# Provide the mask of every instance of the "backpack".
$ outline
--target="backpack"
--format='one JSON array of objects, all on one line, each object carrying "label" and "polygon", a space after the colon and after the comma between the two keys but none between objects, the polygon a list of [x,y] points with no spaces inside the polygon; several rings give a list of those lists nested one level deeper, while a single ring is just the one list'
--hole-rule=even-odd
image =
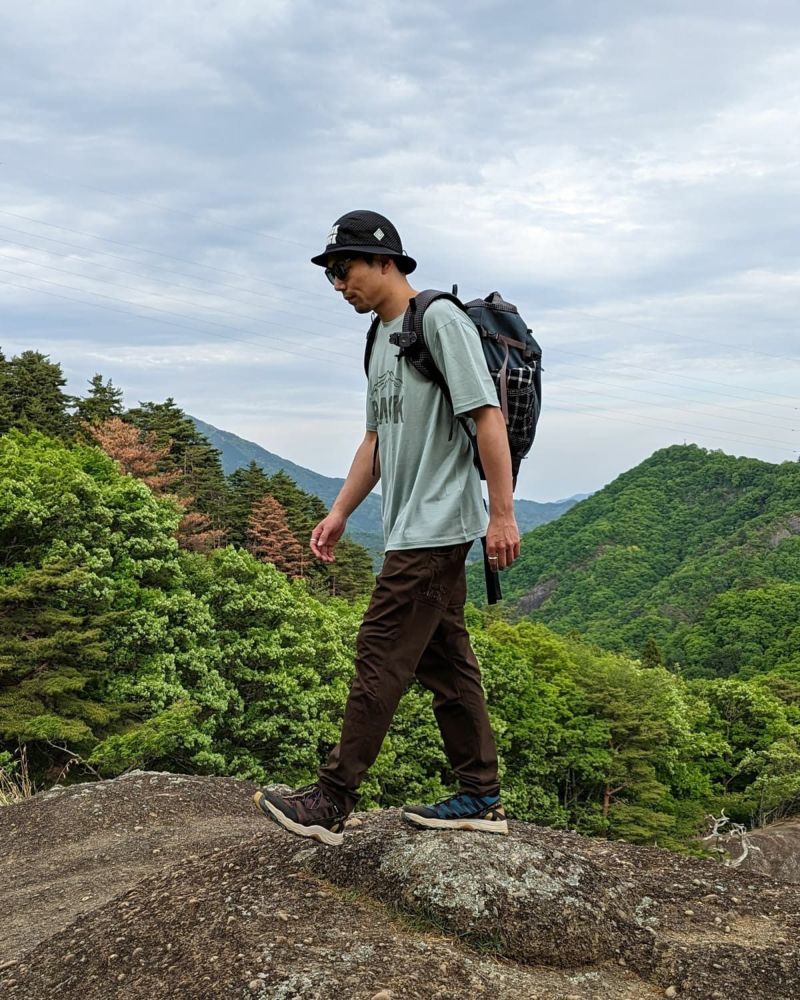
[{"label": "backpack", "polygon": [[[520,465],[532,446],[541,409],[541,349],[516,307],[503,299],[497,291],[484,298],[462,303],[457,297],[457,285],[450,293],[428,289],[409,300],[401,331],[391,335],[390,342],[400,347],[399,356],[405,357],[421,375],[437,384],[452,408],[452,401],[446,382],[424,342],[423,322],[425,310],[438,299],[448,299],[465,312],[477,328],[489,372],[495,384],[499,402],[506,422],[512,469],[512,488],[515,487]],[[484,537],[484,559],[489,603],[494,603],[501,595],[496,572],[489,569]],[[380,319],[376,317],[368,331],[364,362],[365,372],[369,375],[369,362]],[[471,441],[475,463],[483,480],[485,475],[481,466],[475,435],[471,433],[464,419],[460,420]]]}]

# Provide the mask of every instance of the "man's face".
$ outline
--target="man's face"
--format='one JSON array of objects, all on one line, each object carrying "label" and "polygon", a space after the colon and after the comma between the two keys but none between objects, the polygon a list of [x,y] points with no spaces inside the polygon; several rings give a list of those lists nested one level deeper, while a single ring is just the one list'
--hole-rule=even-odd
[{"label": "man's face", "polygon": [[379,298],[382,281],[382,269],[379,259],[369,263],[362,258],[330,257],[327,266],[335,270],[333,286],[355,310],[359,314],[366,314],[373,310]]}]

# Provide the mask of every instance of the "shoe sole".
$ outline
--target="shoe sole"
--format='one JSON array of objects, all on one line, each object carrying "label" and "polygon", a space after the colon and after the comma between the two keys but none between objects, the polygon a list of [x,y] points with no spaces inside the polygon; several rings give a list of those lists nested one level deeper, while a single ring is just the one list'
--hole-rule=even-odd
[{"label": "shoe sole", "polygon": [[320,826],[304,826],[293,821],[273,805],[260,790],[253,795],[253,800],[257,808],[264,814],[290,832],[299,836],[316,840],[321,843],[331,846],[338,846],[342,844],[344,837],[343,833],[336,833]]},{"label": "shoe sole", "polygon": [[508,835],[508,826],[507,821],[463,818],[463,819],[444,820],[426,817],[411,813],[402,813],[404,820],[418,826],[433,829],[448,829],[467,830],[504,835]]}]

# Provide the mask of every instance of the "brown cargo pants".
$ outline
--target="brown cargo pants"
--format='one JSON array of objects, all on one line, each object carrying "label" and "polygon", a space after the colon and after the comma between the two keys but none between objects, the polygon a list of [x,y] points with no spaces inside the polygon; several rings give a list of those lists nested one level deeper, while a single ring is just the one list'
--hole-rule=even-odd
[{"label": "brown cargo pants", "polygon": [[461,790],[477,795],[499,794],[496,750],[477,661],[471,647],[464,620],[466,592],[465,561],[471,542],[449,546],[391,551],[387,553],[357,639],[356,674],[347,700],[341,737],[318,776],[323,789],[350,812],[359,799],[357,789],[376,758],[403,693],[414,677],[434,694],[433,709],[450,763]]}]

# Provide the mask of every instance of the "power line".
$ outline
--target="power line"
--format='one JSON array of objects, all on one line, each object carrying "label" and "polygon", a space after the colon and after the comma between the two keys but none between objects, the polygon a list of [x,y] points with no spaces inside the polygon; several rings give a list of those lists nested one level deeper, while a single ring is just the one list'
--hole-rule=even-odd
[{"label": "power line", "polygon": [[[144,266],[150,268],[150,272],[132,271],[99,263],[93,265],[109,270],[171,284],[175,286],[211,294],[208,289],[200,289],[153,275],[153,271],[161,271],[170,278],[174,275],[199,280],[203,279],[185,272],[161,269],[144,261]],[[139,260],[44,236],[0,224],[0,228],[14,233],[49,242],[83,252],[88,255],[109,258],[135,264],[141,263]],[[215,285],[280,303],[292,304],[288,299],[214,279]],[[353,328],[328,320],[329,312],[318,310],[315,316],[300,312],[296,308],[286,309],[271,307],[280,312],[286,312],[299,317],[317,320],[324,317],[327,325],[343,329],[350,333],[354,333]],[[60,257],[72,259],[75,255],[58,252],[45,247],[36,246],[9,239],[3,235],[3,241],[12,245]]]},{"label": "power line", "polygon": [[[80,288],[36,276],[0,268],[0,273],[5,273],[35,281],[39,281],[46,284],[85,294],[89,294],[115,302],[119,302],[139,308],[143,308],[171,316],[188,319],[197,324],[204,324],[238,332],[237,328],[211,320],[203,319],[170,310],[160,308],[141,303],[137,303],[107,295],[84,288]],[[280,338],[255,333],[249,331],[244,331],[262,339],[267,346],[276,343],[294,343]],[[355,364],[357,360],[349,355],[315,346],[315,350],[336,357],[341,357]],[[280,324],[273,324],[308,336],[319,337],[318,333],[298,328],[290,328]],[[75,276],[73,273],[48,265],[34,265],[44,267]],[[147,293],[158,298],[166,298],[156,293]],[[130,286],[117,285],[110,283],[116,287],[126,288],[130,290]],[[92,279],[99,281],[104,279]],[[269,323],[271,321],[260,321]]]},{"label": "power line", "polygon": [[[712,406],[716,409],[736,413],[739,418],[743,419],[741,411],[734,407],[726,406],[712,402],[684,398],[648,388],[639,388],[620,386],[615,383],[593,378],[582,378],[572,375],[568,375],[565,381],[576,382],[592,386],[599,385],[613,388],[626,389],[630,392],[644,393],[651,396],[658,396],[682,404],[690,404],[703,407]],[[792,421],[787,421],[787,426],[781,428],[775,424],[754,420],[747,417],[747,424],[753,426],[761,426],[771,429],[779,429],[796,431],[795,426],[788,426]],[[564,383],[550,381],[550,385],[556,388]],[[641,402],[662,407],[665,404],[650,403],[646,400],[641,400]],[[776,417],[775,420],[787,420],[782,417]],[[624,397],[635,401],[635,397]],[[731,418],[718,418],[714,419],[722,419],[731,420]]]},{"label": "power line", "polygon": [[298,292],[304,295],[312,295],[330,300],[329,296],[273,281],[268,278],[261,278],[257,279],[253,276],[205,264],[191,259],[169,254],[127,242],[120,241],[90,233],[58,225],[5,210],[0,209],[0,214],[5,215],[25,221],[96,240],[154,255],[237,277],[253,280],[261,280],[276,287]]},{"label": "power line", "polygon": [[[750,391],[760,394],[774,396],[791,400],[795,405],[790,407],[785,404],[775,403],[768,400],[763,401],[763,405],[771,405],[780,408],[798,410],[797,398],[779,393],[762,390],[751,387]],[[731,388],[730,384],[713,380],[696,378],[696,377],[673,372],[671,377],[701,383],[722,386]],[[559,347],[553,349],[557,352],[587,359],[605,364],[606,360],[601,357]],[[625,361],[619,362],[626,367],[645,372],[659,374],[664,374],[663,369],[654,369],[631,362]],[[747,399],[747,397],[725,392],[719,392],[718,395],[730,395],[736,398]]]},{"label": "power line", "polygon": [[[655,333],[667,338],[674,337],[696,343],[703,343],[710,344],[718,348],[730,348],[732,345],[721,342],[686,334],[682,334],[673,330],[669,332],[653,327],[613,317],[607,318],[571,307],[566,307],[558,311],[586,317],[595,321],[630,327],[651,333]],[[755,356],[796,363],[798,359],[756,351],[749,347],[747,347],[748,354]]]},{"label": "power line", "polygon": [[[232,315],[236,319],[242,318],[269,325],[279,326],[282,330],[290,330],[295,332],[312,336],[319,336],[309,330],[294,327],[290,327],[283,323],[263,319],[259,317],[246,314],[242,316],[231,314],[229,310],[219,309],[212,306],[202,306],[198,303],[187,302],[184,300],[143,289],[117,282],[109,281],[103,278],[81,274],[52,265],[25,261],[21,261],[17,258],[0,251],[0,257],[11,257],[11,259],[24,265],[31,265],[35,267],[41,267],[74,277],[81,278],[85,278],[90,281],[99,282],[110,285],[115,288],[119,288],[141,293],[150,296],[191,306],[196,305],[204,310],[222,314],[223,315]],[[323,353],[346,358],[355,362],[357,359],[351,355],[336,351],[332,351],[326,348],[317,348]],[[196,318],[197,323],[198,322],[224,326],[224,324],[216,324],[211,320]],[[282,342],[282,338],[277,338],[270,336],[262,335],[270,342],[275,341]],[[91,291],[88,289],[74,289],[74,286],[65,286],[76,290]],[[145,308],[151,308],[155,309],[158,307],[145,306]],[[32,279],[37,280],[35,275],[31,275]],[[162,310],[173,314],[170,310]]]},{"label": "power line", "polygon": [[[658,403],[649,404],[645,401],[632,399],[629,397],[621,396],[606,392],[597,394],[603,398],[618,399],[628,402],[632,402],[638,405],[648,405],[660,408]],[[763,442],[771,443],[776,443],[774,438],[768,438],[756,435],[738,434],[737,439],[744,441],[748,441],[759,444]],[[696,430],[700,430],[709,431],[715,433],[725,433],[727,432],[701,425],[696,425]],[[785,445],[793,450],[797,450],[794,445],[787,442],[778,441],[777,444]],[[719,419],[725,420],[728,418],[720,418]],[[646,417],[643,419],[650,419]]]},{"label": "power line", "polygon": [[[74,244],[37,234],[24,230],[17,230],[7,226],[2,227],[13,232],[56,243],[60,245],[78,249],[96,256],[105,256],[126,262],[138,262],[127,257],[105,251]],[[710,380],[699,379],[695,377],[678,374],[674,374],[674,378],[679,379],[683,379],[690,382],[699,384],[701,386],[708,384],[718,386],[725,386],[729,384]],[[570,351],[565,348],[555,348],[562,353],[597,361],[605,365],[609,364],[606,360],[595,355],[590,355],[580,352]],[[233,286],[215,279],[217,283],[225,287],[229,287],[239,291],[244,291],[248,294],[274,299],[277,301],[286,301],[274,296],[270,296],[254,290],[241,288],[238,286]],[[718,389],[712,390],[701,388],[700,391],[728,396],[733,398],[751,401],[750,397],[744,396],[740,394],[722,391]],[[626,367],[635,368],[640,371],[653,372],[659,374],[663,374],[663,370],[650,369],[643,366],[639,366],[629,362],[622,362]],[[170,270],[165,272],[170,277],[176,273],[186,277],[193,277],[182,272],[175,272]],[[769,401],[766,404],[778,408],[786,408],[780,404]],[[762,390],[752,389],[752,391],[764,395],[777,395],[774,393],[770,394]],[[133,272],[127,272],[123,269],[117,269],[108,267],[109,270],[117,270],[123,273],[135,273]],[[66,230],[82,235],[87,235],[93,238],[90,234],[84,234],[76,230]],[[627,376],[619,372],[615,372],[618,376],[632,378],[636,376]],[[38,248],[28,247],[31,249],[39,249],[45,252],[53,253],[53,251],[48,251],[43,248]],[[350,330],[342,325],[342,329]],[[66,227],[55,227],[57,228],[66,229]],[[14,241],[6,240],[10,243],[14,243]],[[16,244],[22,246],[26,246],[26,244]],[[150,280],[163,280],[155,278]],[[97,266],[107,267],[102,264]],[[792,407],[794,411],[798,407]],[[197,265],[206,267],[208,265]],[[239,275],[242,277],[248,277],[244,275]],[[304,318],[313,318],[309,316]],[[237,272],[229,272],[236,274]]]},{"label": "power line", "polygon": [[[607,410],[594,408],[576,407],[572,405],[568,407],[550,403],[547,410],[555,410],[572,415],[585,414],[595,416],[599,419],[612,420],[630,425],[637,425],[649,428],[654,426],[664,430],[672,430],[684,435],[688,433],[694,435],[696,430],[658,422],[649,421],[646,417],[634,420],[609,414]],[[742,439],[717,431],[713,431],[716,436],[736,441],[740,443]],[[767,445],[766,450],[771,450],[785,454],[785,449]],[[797,450],[793,450],[790,454],[796,454]]]},{"label": "power line", "polygon": [[[186,258],[178,257],[133,244],[115,240],[78,230],[50,223],[4,210],[0,210],[0,214],[4,214],[37,224],[105,242],[178,261],[220,273],[232,275],[247,280],[257,280],[253,276],[242,273],[214,267]],[[675,377],[702,384],[710,384],[730,388],[730,384],[713,380],[696,378],[692,376],[675,374]],[[300,293],[302,295],[311,295],[323,297],[320,293],[311,292],[288,285],[271,282],[267,279],[268,283],[273,284],[277,287]],[[604,322],[613,323],[613,319],[597,317],[592,314],[568,307],[558,311],[588,316],[593,319],[600,319]],[[564,353],[606,363],[604,359],[597,356],[568,350],[564,348],[557,348]],[[795,399],[784,394],[772,393],[750,387],[752,392],[765,396],[777,396],[791,400],[796,403]],[[652,332],[659,332],[666,336],[665,331],[660,331],[622,320],[619,322]],[[657,371],[627,362],[623,362],[626,366],[645,371]],[[106,251],[98,251],[91,248],[85,248],[88,252],[101,255],[118,256],[110,254]],[[771,401],[764,401],[768,405],[779,407],[783,405]],[[26,233],[26,235],[33,235],[37,238],[50,240],[50,238]],[[747,397],[737,395],[733,398],[747,399]],[[695,339],[684,335],[683,338],[691,341]],[[730,393],[718,393],[722,395],[735,395]],[[249,294],[264,294],[255,292],[249,292]],[[660,370],[657,374],[664,374]],[[748,354],[752,352],[748,348]],[[796,405],[791,408],[797,409]],[[119,258],[125,260],[130,258]],[[767,357],[776,357],[771,355]]]},{"label": "power line", "polygon": [[[190,326],[172,321],[150,316],[143,316],[128,309],[121,309],[47,291],[40,288],[35,288],[15,282],[5,281],[4,284],[10,285],[78,304],[86,305],[119,313],[124,315],[153,320],[160,323],[197,333],[196,327]],[[594,408],[578,407],[573,404],[572,409],[550,403],[548,409],[573,413],[597,413],[603,415],[605,419],[615,419],[623,423],[636,424],[647,427],[655,427],[666,430],[671,429],[685,434],[687,430],[694,435],[698,428],[689,428],[659,421],[651,421],[646,417],[639,415],[639,419],[635,420],[625,417],[613,417],[603,408]],[[699,428],[717,436],[739,442],[750,439],[743,435],[732,435],[715,428]],[[263,347],[263,345],[250,340],[235,337],[218,335],[204,330],[203,334],[225,341],[231,341]],[[143,308],[170,314],[166,310],[162,310],[147,306],[141,306],[98,293],[87,292],[91,295],[138,308]],[[86,290],[78,289],[45,279],[33,277],[28,279],[38,282],[65,288],[72,291],[86,292]],[[279,353],[306,358],[307,356],[281,348],[271,348]],[[27,278],[27,275],[21,275],[16,272],[0,269],[0,272],[10,274],[15,277]],[[329,364],[344,368],[352,372],[352,367],[343,365],[331,360]],[[784,450],[771,443],[771,450]],[[787,443],[786,447],[791,449],[792,445]]]},{"label": "power line", "polygon": [[[6,269],[0,269],[4,273],[34,281],[38,281],[68,290],[92,295],[99,298],[103,298],[113,302],[121,303],[136,308],[141,308],[171,316],[175,316],[179,318],[187,318],[185,314],[137,303],[132,303],[127,300],[121,299],[84,289],[79,288],[59,282],[54,282],[42,278],[38,278],[34,275],[24,274]],[[238,332],[237,328],[233,328],[225,324],[216,323],[213,321],[203,319],[194,321],[208,325],[212,325],[227,330]],[[627,402],[633,402],[640,406],[643,401],[633,398],[605,392],[604,395],[611,398],[617,398]],[[748,440],[754,443],[760,443],[767,440],[756,435],[739,435],[737,440]],[[701,427],[698,429],[718,433],[724,433],[715,428]],[[220,337],[219,339],[238,340],[243,343],[255,343],[252,341],[243,341],[239,338],[227,337],[229,338]],[[265,342],[271,344],[281,338],[268,338],[264,337]],[[348,356],[334,352],[326,352],[332,355],[339,357],[344,357],[351,360]],[[181,324],[171,324],[179,327],[191,329]],[[283,353],[292,354],[296,354],[296,352],[286,351],[284,348]],[[57,268],[51,268],[57,271],[63,272],[63,269]],[[712,415],[713,419],[724,420],[727,418],[714,418]],[[35,265],[40,266],[50,267],[50,265]],[[70,301],[79,301],[81,300],[67,299]],[[301,332],[310,333],[310,331],[298,331]],[[656,404],[645,404],[648,405],[658,405]],[[70,274],[73,272],[64,272]]]},{"label": "power line", "polygon": [[[255,346],[263,350],[266,345],[236,337],[227,337],[205,330],[198,331],[197,327],[178,323],[158,317],[148,316],[128,310],[62,295],[39,288],[34,288],[14,282],[3,280],[3,284],[24,289],[39,294],[60,299],[65,301],[135,317],[187,330],[195,335],[200,332],[207,336],[225,341],[232,341]],[[271,351],[300,358],[307,363],[309,354],[301,354],[274,346]],[[336,361],[332,360],[326,363],[352,372],[353,368]],[[68,288],[73,287],[33,277],[31,280]],[[0,269],[0,273],[9,273],[19,277],[27,277],[22,275]],[[101,296],[112,301],[125,302],[108,296]],[[137,306],[137,308],[152,308],[145,306]],[[100,295],[89,292],[88,294]],[[72,289],[78,291],[82,289]]]},{"label": "power line", "polygon": [[[260,230],[255,230],[233,224],[217,221],[211,221],[210,225],[221,228],[222,227],[298,247],[305,250],[311,249],[305,244],[274,235]],[[210,222],[197,213],[164,205],[136,195],[126,194],[125,198],[129,201],[136,201],[156,208],[163,212],[180,215],[194,219],[208,225]],[[67,183],[110,196],[119,200],[120,196],[114,192],[70,178],[56,175],[38,168],[34,168],[35,172],[55,180]]]}]

